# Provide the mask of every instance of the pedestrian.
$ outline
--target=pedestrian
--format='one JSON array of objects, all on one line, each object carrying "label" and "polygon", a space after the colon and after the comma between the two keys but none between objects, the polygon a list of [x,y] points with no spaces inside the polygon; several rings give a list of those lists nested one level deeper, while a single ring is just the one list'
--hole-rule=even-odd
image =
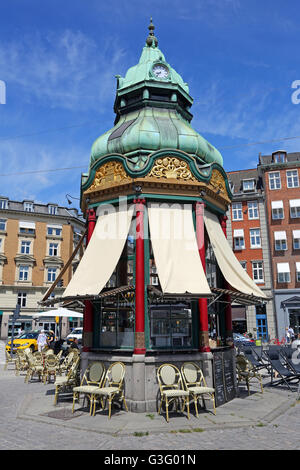
[{"label": "pedestrian", "polygon": [[41,330],[37,338],[38,351],[41,352],[42,352],[43,348],[47,345],[47,337],[44,330]]},{"label": "pedestrian", "polygon": [[295,336],[293,328],[290,326],[289,326],[288,330],[290,337],[290,338],[291,343],[294,339],[294,335]]},{"label": "pedestrian", "polygon": [[79,349],[78,344],[78,338],[74,338],[70,346],[70,348],[75,349]]},{"label": "pedestrian", "polygon": [[48,345],[50,349],[54,349],[55,335],[53,331],[51,330],[49,330]]}]

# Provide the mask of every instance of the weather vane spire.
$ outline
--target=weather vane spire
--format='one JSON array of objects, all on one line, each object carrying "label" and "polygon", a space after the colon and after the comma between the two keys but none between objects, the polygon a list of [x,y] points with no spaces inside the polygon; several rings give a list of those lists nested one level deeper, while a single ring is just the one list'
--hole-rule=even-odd
[{"label": "weather vane spire", "polygon": [[146,44],[150,47],[150,46],[157,47],[158,43],[158,41],[153,32],[155,28],[152,22],[152,16],[150,19],[150,24],[148,28],[149,30],[149,34],[146,40]]}]

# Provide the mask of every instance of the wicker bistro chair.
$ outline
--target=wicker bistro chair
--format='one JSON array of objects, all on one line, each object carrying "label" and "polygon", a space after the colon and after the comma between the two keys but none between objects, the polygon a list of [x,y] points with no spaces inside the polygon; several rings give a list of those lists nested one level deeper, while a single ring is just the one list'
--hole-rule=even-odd
[{"label": "wicker bistro chair", "polygon": [[43,364],[43,358],[41,353],[37,354],[36,352],[34,356],[30,351],[26,356],[28,362],[28,366],[27,373],[25,377],[25,383],[29,383],[29,378],[32,379],[35,374],[38,375],[40,381],[42,380],[43,372],[44,369]]},{"label": "wicker bistro chair", "polygon": [[54,383],[59,370],[59,361],[55,355],[53,354],[47,354],[44,360],[43,381],[45,385],[48,379],[48,383],[50,383],[51,377],[54,377]]},{"label": "wicker bistro chair", "polygon": [[201,369],[198,365],[193,362],[186,362],[181,366],[181,371],[185,388],[189,393],[194,401],[196,415],[198,418],[198,408],[197,404],[200,397],[202,398],[203,405],[205,408],[205,404],[204,397],[208,398],[212,400],[214,413],[216,416],[215,397],[215,389],[207,386],[203,373]]},{"label": "wicker bistro chair", "polygon": [[263,388],[262,379],[260,373],[257,372],[252,365],[245,357],[246,356],[238,355],[236,357],[236,365],[237,373],[238,385],[241,381],[245,381],[247,386],[248,391],[248,395],[250,395],[250,381],[254,379],[258,380],[260,384],[261,389],[261,393],[263,393]]},{"label": "wicker bistro chair", "polygon": [[72,388],[77,386],[79,382],[79,375],[78,373],[80,361],[80,357],[78,356],[74,361],[71,366],[71,367],[66,376],[62,376],[56,377],[55,384],[54,382],[55,388],[55,392],[54,405],[56,405],[58,401],[58,397],[61,391],[66,390],[64,389]]},{"label": "wicker bistro chair", "polygon": [[188,419],[190,419],[189,407],[189,391],[185,390],[183,384],[182,377],[179,370],[175,365],[171,364],[162,364],[157,371],[157,378],[159,385],[161,397],[160,405],[158,411],[160,415],[163,403],[165,403],[166,409],[166,419],[169,423],[169,405],[174,402],[176,403],[176,409],[178,409],[178,404],[179,400],[183,400],[181,411],[182,413],[186,405],[187,411]]},{"label": "wicker bistro chair", "polygon": [[17,351],[17,355],[15,365],[15,375],[19,376],[21,370],[22,371],[27,371],[28,367],[28,362],[26,358],[26,355],[24,350],[19,350],[21,351]]},{"label": "wicker bistro chair", "polygon": [[73,363],[79,355],[79,354],[74,352],[74,350],[69,352],[63,361],[60,365],[60,372],[63,373],[67,374],[71,367]]},{"label": "wicker bistro chair", "polygon": [[16,362],[16,357],[11,357],[10,351],[9,353],[5,348],[5,353],[6,361],[4,366],[4,370],[6,370],[9,364],[15,365],[14,366],[15,368]]},{"label": "wicker bistro chair", "polygon": [[109,420],[111,417],[111,413],[112,403],[116,398],[120,400],[121,399],[125,407],[126,411],[129,411],[125,399],[124,392],[124,388],[125,366],[122,362],[116,362],[111,364],[107,370],[105,376],[103,383],[103,387],[98,388],[92,392],[92,397],[91,397],[93,409],[93,416],[95,415],[96,405],[97,400],[99,400],[103,410],[105,407],[102,400],[108,400],[108,410]]},{"label": "wicker bistro chair", "polygon": [[92,397],[93,391],[98,390],[102,386],[105,373],[105,368],[103,363],[99,361],[95,362],[91,362],[85,371],[81,381],[80,386],[73,388],[73,402],[72,413],[74,413],[74,409],[76,398],[79,402],[80,398],[80,394],[83,394],[85,399],[86,395],[90,402],[90,416],[92,413],[92,404],[93,402]]}]

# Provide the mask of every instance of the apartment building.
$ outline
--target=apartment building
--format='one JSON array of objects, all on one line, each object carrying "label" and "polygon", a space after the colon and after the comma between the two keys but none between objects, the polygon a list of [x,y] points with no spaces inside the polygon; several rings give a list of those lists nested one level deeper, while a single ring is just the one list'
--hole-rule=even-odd
[{"label": "apartment building", "polygon": [[[233,196],[232,204],[228,212],[227,237],[238,260],[249,275],[268,297],[272,297],[272,279],[270,267],[270,257],[267,224],[267,217],[264,198],[263,182],[257,169],[250,169],[230,172],[227,173]],[[256,306],[241,307],[233,305],[232,312],[234,330],[240,332],[250,332],[258,338],[274,338],[276,334],[276,321],[273,301]]]},{"label": "apartment building", "polygon": [[[59,206],[55,203],[43,204],[28,200],[22,201],[14,201],[0,195],[0,338],[5,339],[11,335],[11,316],[17,304],[21,306],[20,317],[14,328],[25,330],[44,327],[53,329],[53,324],[46,320],[38,324],[31,316],[41,310],[38,303],[57,277],[60,271],[70,257],[78,240],[85,229],[85,221],[79,216],[77,210]],[[61,295],[79,261],[80,254],[78,254],[59,282],[52,295]],[[71,325],[65,320],[62,326],[66,333]],[[78,324],[76,319],[74,326]]]},{"label": "apartment building", "polygon": [[278,331],[278,335],[280,339],[285,336],[285,330],[289,325],[294,328],[295,333],[300,333],[300,183],[299,179],[300,157],[300,152],[290,153],[278,150],[270,155],[260,155],[258,169],[262,179],[265,192],[265,199],[270,246],[270,253],[272,261],[271,267],[273,284],[273,291]]}]

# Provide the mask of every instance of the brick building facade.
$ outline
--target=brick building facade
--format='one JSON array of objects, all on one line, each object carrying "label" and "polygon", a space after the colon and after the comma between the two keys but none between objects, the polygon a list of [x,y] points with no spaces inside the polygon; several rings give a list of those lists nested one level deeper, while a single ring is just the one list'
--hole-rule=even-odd
[{"label": "brick building facade", "polygon": [[[26,330],[37,327],[45,327],[50,329],[50,320],[37,325],[32,318],[33,314],[41,310],[38,303],[56,278],[74,250],[74,246],[84,230],[85,222],[79,217],[77,212],[54,204],[43,205],[30,201],[12,201],[5,197],[0,197],[0,339],[6,339],[11,333],[11,323],[10,318],[18,302],[21,306],[21,316],[16,325],[16,329]],[[72,273],[79,261],[79,255],[65,273],[52,295],[60,295],[71,278]],[[67,332],[69,325],[65,320],[63,327]]]}]

